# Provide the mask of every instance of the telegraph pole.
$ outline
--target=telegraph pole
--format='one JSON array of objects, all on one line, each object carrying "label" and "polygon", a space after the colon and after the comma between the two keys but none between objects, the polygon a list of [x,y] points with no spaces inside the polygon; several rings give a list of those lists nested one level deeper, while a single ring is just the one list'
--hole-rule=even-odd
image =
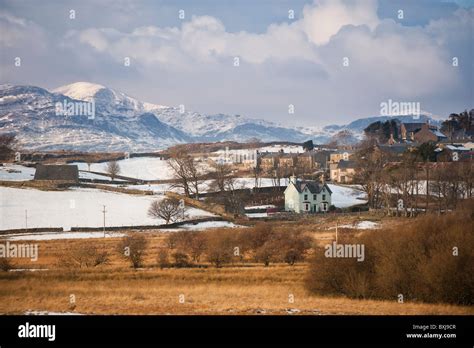
[{"label": "telegraph pole", "polygon": [[103,229],[104,239],[105,237],[105,233],[106,235],[105,228],[105,219],[106,209],[106,205],[103,205],[103,211],[102,209],[103,217]]}]

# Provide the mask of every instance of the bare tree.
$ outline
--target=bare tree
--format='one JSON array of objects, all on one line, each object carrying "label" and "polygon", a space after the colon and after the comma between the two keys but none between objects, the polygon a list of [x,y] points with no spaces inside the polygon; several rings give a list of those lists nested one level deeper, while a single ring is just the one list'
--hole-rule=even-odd
[{"label": "bare tree", "polygon": [[167,225],[171,222],[176,222],[184,217],[185,209],[185,205],[175,198],[167,198],[160,201],[156,200],[152,202],[148,210],[148,216],[158,219],[164,219]]},{"label": "bare tree", "polygon": [[117,161],[113,160],[107,163],[107,172],[110,176],[113,181],[120,172],[121,170],[119,165]]},{"label": "bare tree", "polygon": [[182,151],[177,151],[172,153],[168,163],[174,174],[175,179],[177,179],[177,183],[174,184],[173,187],[178,187],[183,189],[186,196],[190,198],[192,194],[197,198],[199,194],[199,181],[201,174],[195,161],[194,157],[191,156]]},{"label": "bare tree", "polygon": [[235,178],[232,174],[232,170],[229,164],[223,164],[217,163],[212,165],[213,171],[211,174],[213,180],[211,184],[211,190],[221,192],[229,191],[233,191],[235,183]]}]

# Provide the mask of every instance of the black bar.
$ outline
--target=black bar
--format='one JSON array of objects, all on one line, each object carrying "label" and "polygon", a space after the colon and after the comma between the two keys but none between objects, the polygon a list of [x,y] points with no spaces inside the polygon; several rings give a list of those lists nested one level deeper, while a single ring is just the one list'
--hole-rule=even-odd
[{"label": "black bar", "polygon": [[[183,344],[193,346],[200,344],[225,346],[234,344],[244,347],[250,344],[263,345],[272,345],[281,344],[291,347],[307,343],[314,347],[324,346],[365,346],[369,345],[384,346],[417,346],[472,347],[474,340],[473,316],[0,316],[0,348],[19,346],[106,346],[113,345],[142,346],[148,343],[158,346]],[[55,325],[55,341],[50,341],[46,338],[18,338],[19,326],[28,323],[32,325]],[[456,334],[456,338],[408,338],[406,334]],[[414,329],[413,324],[427,329]]]}]

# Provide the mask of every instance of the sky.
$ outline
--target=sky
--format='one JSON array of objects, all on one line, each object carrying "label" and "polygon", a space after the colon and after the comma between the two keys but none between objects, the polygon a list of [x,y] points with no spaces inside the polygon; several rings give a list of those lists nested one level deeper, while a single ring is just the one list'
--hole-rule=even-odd
[{"label": "sky", "polygon": [[[35,85],[51,90],[60,86],[80,81],[98,83],[125,93],[140,100],[168,106],[185,105],[185,109],[210,114],[220,113],[265,119],[286,125],[313,126],[347,123],[358,118],[380,115],[382,103],[389,101],[420,103],[421,111],[441,118],[473,107],[474,60],[473,55],[474,0],[271,0],[173,0],[64,0],[0,0],[0,83]],[[17,57],[21,58],[21,66],[15,65]]]}]

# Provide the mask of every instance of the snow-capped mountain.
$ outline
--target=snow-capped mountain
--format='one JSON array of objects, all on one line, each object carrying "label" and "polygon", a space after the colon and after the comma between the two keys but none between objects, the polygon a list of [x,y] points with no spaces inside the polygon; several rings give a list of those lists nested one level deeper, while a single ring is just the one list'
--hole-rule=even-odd
[{"label": "snow-capped mountain", "polygon": [[[158,105],[140,101],[123,93],[106,87],[102,85],[85,82],[78,82],[55,89],[51,92],[39,87],[31,86],[0,85],[0,132],[11,132],[16,133],[21,146],[28,150],[48,150],[69,149],[89,151],[152,151],[165,148],[173,144],[199,141],[242,140],[256,138],[266,141],[274,140],[303,141],[309,136],[294,129],[282,127],[266,121],[249,119],[240,116],[220,115],[207,115],[180,109],[180,107]],[[85,115],[64,115],[57,112],[57,104],[81,103],[82,102],[94,103],[95,114],[93,119]]]},{"label": "snow-capped mountain", "polygon": [[166,108],[165,106],[142,102],[123,93],[106,87],[102,85],[88,82],[77,82],[54,89],[52,92],[63,95],[76,100],[90,101],[94,100],[97,112],[104,114],[119,114],[125,116],[134,116],[143,113],[151,112]]},{"label": "snow-capped mountain", "polygon": [[[57,112],[57,104],[64,105],[79,104],[83,101],[58,93],[52,93],[39,87],[25,86],[0,85],[0,132],[8,132],[15,133],[22,148],[29,150],[48,150],[69,149],[89,151],[141,151],[161,149],[177,143],[193,141],[188,135],[162,122],[142,104],[133,100],[129,100],[121,95],[115,98],[112,90],[103,88],[95,90],[94,98],[98,94],[97,102],[93,119],[87,115],[65,115]],[[110,102],[106,103],[107,98]]]},{"label": "snow-capped mountain", "polygon": [[[324,143],[341,130],[348,129],[360,138],[365,127],[372,122],[388,119],[388,117],[363,118],[346,125],[332,125],[324,127],[288,127],[263,120],[247,118],[242,116],[220,114],[208,115],[182,109],[175,106],[166,106],[142,102],[121,92],[100,85],[87,82],[78,82],[55,89],[51,92],[39,87],[29,86],[0,85],[0,132],[16,132],[20,145],[27,150],[56,150],[65,149],[87,151],[155,151],[178,143],[223,141],[228,140],[243,141],[253,138],[257,138],[263,141],[282,141],[301,142],[311,139],[316,143]],[[93,116],[75,113],[63,114],[57,110],[59,104],[64,105],[64,111],[69,104],[77,105],[85,102],[92,104],[95,112]],[[426,120],[425,115],[420,120]]]}]

